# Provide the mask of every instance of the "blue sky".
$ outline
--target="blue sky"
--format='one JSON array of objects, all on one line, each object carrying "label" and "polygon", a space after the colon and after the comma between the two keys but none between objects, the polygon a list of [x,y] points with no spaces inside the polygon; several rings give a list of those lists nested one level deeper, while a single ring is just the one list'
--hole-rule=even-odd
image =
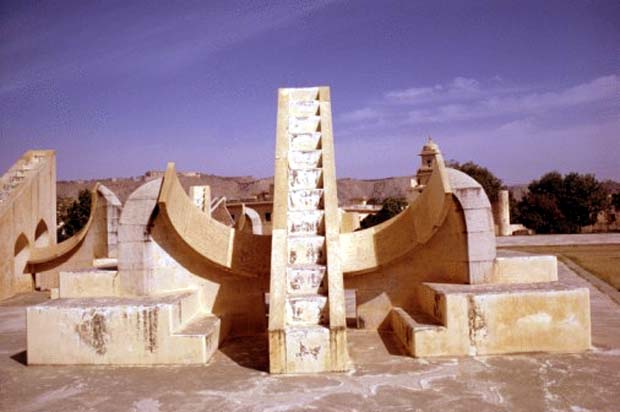
[{"label": "blue sky", "polygon": [[475,161],[488,167],[507,183],[527,182],[549,170],[589,172],[600,178],[620,179],[620,2],[614,1],[185,1],[173,2],[148,1],[0,1],[0,170],[5,170],[28,148],[56,148],[59,179],[138,175],[149,169],[163,169],[167,161],[176,161],[179,170],[195,170],[222,175],[273,175],[277,87],[331,85],[338,177],[375,178],[416,173],[418,151],[429,134],[440,144],[446,158]]}]

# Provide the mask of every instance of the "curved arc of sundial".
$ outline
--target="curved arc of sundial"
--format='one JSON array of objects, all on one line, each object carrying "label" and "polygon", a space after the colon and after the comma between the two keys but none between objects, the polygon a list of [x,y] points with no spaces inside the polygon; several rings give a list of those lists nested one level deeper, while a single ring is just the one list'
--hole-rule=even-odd
[{"label": "curved arc of sundial", "polygon": [[91,206],[88,220],[82,229],[80,229],[77,233],[60,243],[44,247],[36,247],[32,249],[28,262],[29,266],[44,264],[54,261],[56,259],[61,258],[72,253],[84,240],[89,231],[94,220],[97,209],[99,195],[98,191],[100,184],[97,182],[91,191]]},{"label": "curved arc of sundial", "polygon": [[271,236],[256,235],[231,228],[211,218],[196,207],[183,188],[176,173],[174,163],[169,163],[162,184],[157,203],[159,211],[158,215],[164,219],[188,248],[209,262],[225,270],[238,275],[251,277],[268,276],[270,271],[271,241]]},{"label": "curved arc of sundial", "polygon": [[446,218],[451,205],[452,191],[447,171],[441,154],[437,154],[435,166],[427,184],[422,192],[409,207],[399,214],[380,224],[370,228],[354,232],[340,234],[340,240],[343,272],[348,275],[366,273],[376,269],[408,253],[417,247],[429,241],[441,226]]}]

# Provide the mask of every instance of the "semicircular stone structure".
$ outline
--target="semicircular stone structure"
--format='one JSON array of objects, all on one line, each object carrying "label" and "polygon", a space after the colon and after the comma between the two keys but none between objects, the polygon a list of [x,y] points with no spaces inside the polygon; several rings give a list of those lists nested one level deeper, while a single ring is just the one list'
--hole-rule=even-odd
[{"label": "semicircular stone structure", "polygon": [[77,271],[100,267],[116,267],[118,221],[121,208],[121,204],[117,197],[106,187],[97,183],[90,192],[91,196],[91,203],[89,217],[83,228],[72,236],[60,243],[32,249],[28,263],[29,271],[34,275],[36,288],[45,289],[59,289],[61,273],[69,271]]}]

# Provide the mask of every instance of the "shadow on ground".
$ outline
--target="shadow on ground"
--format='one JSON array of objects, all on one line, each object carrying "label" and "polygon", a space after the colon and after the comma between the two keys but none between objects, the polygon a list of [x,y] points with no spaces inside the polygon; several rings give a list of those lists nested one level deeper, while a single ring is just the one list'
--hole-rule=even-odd
[{"label": "shadow on ground", "polygon": [[268,339],[266,334],[249,337],[235,337],[226,339],[219,349],[224,355],[240,366],[245,368],[257,370],[263,372],[268,372]]}]

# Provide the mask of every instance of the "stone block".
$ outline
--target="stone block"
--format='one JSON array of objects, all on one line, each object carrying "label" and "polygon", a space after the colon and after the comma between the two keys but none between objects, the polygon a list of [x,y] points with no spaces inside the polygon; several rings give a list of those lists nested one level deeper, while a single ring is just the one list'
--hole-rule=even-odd
[{"label": "stone block", "polygon": [[[589,349],[591,332],[590,317],[589,292],[587,288],[576,288],[556,282],[527,284],[487,285],[426,284],[421,287],[426,289],[419,296],[427,295],[425,300],[430,301],[436,299],[440,304],[441,323],[446,327],[446,332],[440,337],[433,337],[435,350],[426,352],[422,356],[464,355],[481,355],[520,352],[576,352]],[[423,307],[427,310],[431,305],[427,304]],[[434,293],[439,296],[431,298]]]},{"label": "stone block", "polygon": [[60,277],[59,298],[108,297],[118,296],[120,292],[120,279],[117,271],[113,270],[84,270],[86,271],[60,272]]},{"label": "stone block", "polygon": [[181,313],[192,309],[192,300],[188,293],[139,298],[115,298],[59,299],[29,307],[27,311],[28,364],[100,364],[133,365],[206,363],[219,342],[219,323],[208,314],[192,317],[196,312]]},{"label": "stone block", "polygon": [[491,231],[487,232],[473,232],[467,233],[468,259],[472,261],[492,260],[496,257],[495,240],[495,236],[494,232]]},{"label": "stone block", "polygon": [[553,256],[517,256],[515,257],[499,257],[495,259],[491,282],[494,283],[526,283],[547,282],[558,281],[557,257]]},{"label": "stone block", "polygon": [[327,301],[327,297],[323,295],[299,295],[288,296],[286,300],[286,319],[288,323],[292,325],[301,324],[326,324],[329,315]]},{"label": "stone block", "polygon": [[330,360],[330,332],[328,328],[320,326],[314,326],[312,327],[299,327],[301,328],[290,327],[285,330],[286,360],[286,373],[313,373],[329,371],[331,369]]},{"label": "stone block", "polygon": [[485,192],[483,188],[479,186],[480,187],[472,187],[453,189],[454,193],[456,194],[459,199],[461,206],[464,210],[475,209],[490,208],[490,204]]},{"label": "stone block", "polygon": [[465,212],[465,216],[467,232],[485,232],[492,231],[494,224],[492,213],[490,208],[482,208],[478,209],[469,209]]}]

